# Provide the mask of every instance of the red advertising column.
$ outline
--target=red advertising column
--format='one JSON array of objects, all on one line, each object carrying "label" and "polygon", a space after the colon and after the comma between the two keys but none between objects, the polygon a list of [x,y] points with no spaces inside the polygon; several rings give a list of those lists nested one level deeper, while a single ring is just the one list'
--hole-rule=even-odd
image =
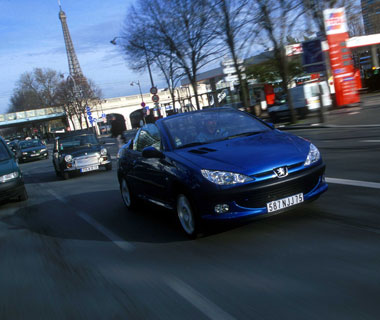
[{"label": "red advertising column", "polygon": [[346,40],[349,38],[347,30],[346,18],[344,8],[337,8],[335,9],[328,9],[324,10],[324,17],[325,27],[329,49],[330,63],[333,75],[336,98],[337,106],[342,106],[359,102],[360,98],[358,93],[357,82],[355,78],[355,71],[352,56],[350,50],[346,44]]}]

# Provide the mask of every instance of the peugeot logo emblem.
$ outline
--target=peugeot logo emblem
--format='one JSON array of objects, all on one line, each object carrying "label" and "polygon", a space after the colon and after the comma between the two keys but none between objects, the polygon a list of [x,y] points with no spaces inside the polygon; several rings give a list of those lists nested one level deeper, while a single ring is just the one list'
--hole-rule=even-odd
[{"label": "peugeot logo emblem", "polygon": [[288,168],[286,167],[281,167],[273,169],[274,173],[276,174],[278,178],[282,178],[287,176],[288,174]]}]

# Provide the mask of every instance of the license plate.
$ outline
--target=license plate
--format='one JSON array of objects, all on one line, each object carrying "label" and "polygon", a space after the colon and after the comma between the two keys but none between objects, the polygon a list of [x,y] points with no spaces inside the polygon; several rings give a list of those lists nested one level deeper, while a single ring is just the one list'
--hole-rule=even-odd
[{"label": "license plate", "polygon": [[296,205],[300,203],[304,202],[303,192],[295,195],[278,200],[277,200],[267,203],[267,210],[268,212],[272,212],[276,211],[292,206]]},{"label": "license plate", "polygon": [[97,165],[93,166],[91,166],[83,168],[80,169],[81,172],[86,172],[96,170],[100,169],[99,168],[99,166]]},{"label": "license plate", "polygon": [[39,156],[41,154],[30,154],[31,157]]}]

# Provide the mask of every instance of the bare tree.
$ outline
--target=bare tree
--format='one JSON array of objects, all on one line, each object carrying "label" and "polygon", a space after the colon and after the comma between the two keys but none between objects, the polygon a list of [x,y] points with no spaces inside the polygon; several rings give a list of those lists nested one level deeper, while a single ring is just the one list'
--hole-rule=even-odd
[{"label": "bare tree", "polygon": [[154,53],[153,58],[165,56],[168,60],[173,59],[173,65],[178,66],[188,78],[192,86],[196,103],[197,109],[200,109],[197,84],[197,73],[206,65],[216,58],[216,54],[220,52],[221,47],[215,42],[216,36],[216,24],[214,20],[214,9],[207,0],[139,0],[135,10],[138,14],[140,21],[145,21],[144,28],[145,32],[143,34],[145,47],[149,52]]},{"label": "bare tree", "polygon": [[173,106],[175,109],[175,93],[174,89],[183,75],[183,73],[179,67],[175,62],[175,58],[174,53],[167,55],[160,54],[159,50],[157,50],[147,41],[147,37],[144,36],[145,30],[141,28],[133,28],[132,26],[138,18],[136,12],[133,7],[132,7],[126,22],[124,32],[123,30],[122,42],[125,53],[129,64],[132,69],[139,72],[148,70],[151,75],[151,66],[152,66],[159,71],[165,80],[172,99]]},{"label": "bare tree", "polygon": [[295,115],[292,98],[288,91],[289,73],[289,65],[285,50],[285,46],[287,43],[287,37],[293,33],[296,25],[299,24],[299,20],[304,13],[302,3],[301,1],[293,0],[255,0],[255,11],[256,13],[255,20],[257,24],[257,34],[262,37],[262,45],[266,46],[268,50],[273,50],[274,60],[282,80],[282,87],[283,91],[287,96],[289,109],[291,116],[291,123],[295,122]]},{"label": "bare tree", "polygon": [[81,81],[77,82],[72,78],[70,77],[66,80],[60,82],[59,87],[57,92],[57,96],[59,104],[63,106],[65,110],[67,116],[69,120],[72,124],[74,129],[76,129],[74,119],[76,118],[79,123],[81,129],[83,130],[82,119],[85,119],[87,129],[89,126],[86,107],[89,106],[90,108],[95,105],[101,103],[101,99],[102,93],[91,80]]},{"label": "bare tree", "polygon": [[57,104],[56,90],[60,81],[59,73],[51,69],[46,69],[36,68],[31,72],[27,72],[22,74],[16,85],[16,87],[10,101],[8,112],[13,112],[53,106]]},{"label": "bare tree", "polygon": [[249,107],[249,98],[245,81],[243,81],[242,74],[239,63],[239,55],[241,59],[242,50],[247,40],[247,34],[246,36],[247,27],[250,23],[248,19],[249,10],[251,6],[249,0],[215,0],[214,8],[215,6],[215,17],[217,28],[217,33],[227,47],[233,61],[234,65],[242,92],[243,103],[245,107]]}]

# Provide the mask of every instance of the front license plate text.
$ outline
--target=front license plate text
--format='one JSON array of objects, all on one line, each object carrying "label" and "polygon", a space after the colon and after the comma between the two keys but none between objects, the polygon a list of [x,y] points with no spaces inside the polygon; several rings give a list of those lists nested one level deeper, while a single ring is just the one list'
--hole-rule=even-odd
[{"label": "front license plate text", "polygon": [[280,210],[297,204],[304,202],[303,193],[300,193],[295,195],[278,200],[277,200],[267,203],[267,210],[268,212],[272,212]]},{"label": "front license plate text", "polygon": [[83,168],[80,169],[81,172],[86,172],[96,170],[100,169],[99,168],[99,166],[97,165],[93,166],[91,166]]}]

